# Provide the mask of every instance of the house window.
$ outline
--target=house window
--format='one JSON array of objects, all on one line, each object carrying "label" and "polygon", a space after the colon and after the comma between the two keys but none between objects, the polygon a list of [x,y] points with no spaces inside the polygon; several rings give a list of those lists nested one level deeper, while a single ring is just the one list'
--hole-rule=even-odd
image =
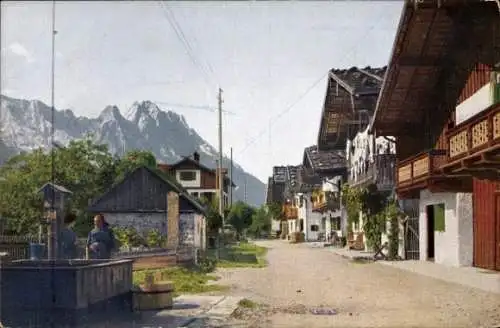
[{"label": "house window", "polygon": [[196,180],[196,172],[194,171],[180,171],[179,174],[180,180],[183,181],[192,181]]},{"label": "house window", "polygon": [[319,231],[319,226],[317,225],[311,225],[311,230],[312,232],[316,232]]}]

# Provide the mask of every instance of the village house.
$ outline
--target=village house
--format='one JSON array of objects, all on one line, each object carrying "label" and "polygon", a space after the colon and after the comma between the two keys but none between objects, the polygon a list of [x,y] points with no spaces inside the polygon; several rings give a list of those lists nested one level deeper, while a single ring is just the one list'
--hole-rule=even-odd
[{"label": "village house", "polygon": [[297,209],[297,217],[299,229],[299,232],[304,233],[304,241],[317,241],[325,238],[326,226],[324,222],[322,222],[322,214],[313,210],[313,192],[321,187],[321,176],[307,173],[303,165],[297,166],[297,167],[297,181],[295,189],[294,199]]},{"label": "village house", "polygon": [[493,1],[424,1],[412,3],[405,2],[389,65],[372,124],[372,131],[378,136],[395,136],[397,160],[397,191],[403,209],[407,214],[406,258],[416,259],[454,266],[473,266],[500,271],[500,86],[500,17],[498,4]]},{"label": "village house", "polygon": [[200,248],[204,248],[206,244],[206,209],[194,197],[190,195],[180,186],[160,171],[143,166],[136,169],[126,175],[123,180],[115,185],[107,192],[92,202],[88,209],[89,213],[100,213],[104,215],[105,219],[112,227],[133,228],[140,234],[145,237],[152,231],[156,231],[167,238],[167,244],[170,249],[179,246],[192,246]]},{"label": "village house", "polygon": [[283,210],[284,216],[286,220],[286,230],[288,233],[287,238],[293,233],[299,232],[303,232],[304,228],[304,222],[299,220],[298,214],[298,210],[299,204],[296,195],[298,184],[298,172],[299,166],[285,166],[284,171],[285,187],[283,195],[284,195],[284,206]]},{"label": "village house", "polygon": [[[159,164],[158,167],[162,171],[171,175],[175,178],[180,185],[186,189],[188,193],[200,199],[205,199],[210,202],[216,199],[219,194],[218,168],[212,169],[204,165],[200,161],[200,154],[196,152],[190,157],[186,157],[174,164]],[[222,173],[224,176],[224,188],[223,192],[224,196],[223,203],[226,208],[229,204],[229,187],[234,188],[235,186],[227,175],[227,169],[223,169]]]},{"label": "village house", "polygon": [[[277,206],[280,208],[282,208],[284,204],[284,196],[285,182],[275,181],[275,176],[280,176],[275,173],[273,167],[273,176],[269,177],[267,186],[266,191],[266,204],[269,208],[269,206]],[[274,235],[278,237],[281,232],[282,226],[281,228],[282,216],[272,218],[271,230]]]},{"label": "village house", "polygon": [[346,177],[345,154],[343,150],[318,151],[318,146],[311,146],[304,149],[302,169],[303,167],[303,175],[314,181],[312,190],[308,193],[306,199],[310,199],[310,216],[319,216],[320,220],[320,229],[324,234],[324,240],[330,240],[334,233],[340,238],[343,234],[343,228],[345,228],[345,222],[342,222],[342,212],[340,200],[340,188]]},{"label": "village house", "polygon": [[[370,159],[374,156],[367,156],[364,152],[375,145],[365,147],[361,145],[364,139],[356,134],[365,131],[374,112],[386,69],[385,67],[379,68],[366,67],[362,68],[352,67],[348,69],[333,69],[329,72],[327,89],[320,122],[317,151],[344,151],[345,164],[347,168],[349,180],[341,179],[341,183],[347,182],[360,187],[372,179],[367,175]],[[353,238],[363,233],[362,212],[359,219],[354,226],[347,226],[347,212],[342,207],[341,212],[342,229],[344,234],[349,230],[354,232]],[[353,149],[352,139],[360,146]],[[361,179],[366,179],[362,184]],[[361,235],[365,243],[364,236]]]}]

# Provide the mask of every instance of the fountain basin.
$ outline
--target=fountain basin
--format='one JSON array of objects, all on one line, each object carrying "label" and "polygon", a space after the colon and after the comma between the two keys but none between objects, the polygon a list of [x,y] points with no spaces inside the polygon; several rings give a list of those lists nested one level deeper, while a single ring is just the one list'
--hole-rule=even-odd
[{"label": "fountain basin", "polygon": [[6,326],[18,327],[31,326],[39,327],[52,326],[58,327],[69,326],[73,327],[115,317],[123,317],[132,312],[132,260],[22,260],[4,264],[1,268],[1,313],[2,323]]}]

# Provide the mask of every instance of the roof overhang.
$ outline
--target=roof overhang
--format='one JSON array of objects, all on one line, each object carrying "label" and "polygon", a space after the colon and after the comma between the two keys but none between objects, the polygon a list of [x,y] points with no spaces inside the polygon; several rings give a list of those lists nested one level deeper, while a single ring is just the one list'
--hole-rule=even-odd
[{"label": "roof overhang", "polygon": [[[374,116],[370,124],[370,132],[375,131],[377,135],[385,135],[398,136],[412,133],[406,127],[424,125],[424,115],[439,108],[441,104],[449,104],[455,101],[469,74],[479,58],[485,58],[478,53],[487,40],[495,14],[500,22],[497,5],[494,1],[466,0],[418,0],[405,2],[394,42],[390,61],[378,100]],[[489,51],[495,53],[494,49],[490,46]],[[495,50],[500,54],[500,47]]]}]

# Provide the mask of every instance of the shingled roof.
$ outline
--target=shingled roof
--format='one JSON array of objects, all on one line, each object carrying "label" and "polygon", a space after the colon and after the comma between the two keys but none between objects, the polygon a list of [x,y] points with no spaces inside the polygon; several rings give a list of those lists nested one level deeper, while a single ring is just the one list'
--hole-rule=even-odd
[{"label": "shingled roof", "polygon": [[386,69],[386,67],[378,68],[372,68],[368,66],[364,68],[352,67],[348,69],[333,69],[329,71],[327,89],[323,109],[318,137],[318,146],[320,150],[343,149],[347,138],[352,138],[360,129],[364,129],[369,122],[370,117],[373,113],[376,106],[377,99],[382,85]]},{"label": "shingled roof", "polygon": [[330,150],[324,151],[318,150],[318,148],[315,144],[314,146],[306,147],[304,150],[303,161],[303,165],[308,168],[313,172],[319,174],[332,174],[346,169],[346,163],[345,150]]}]

